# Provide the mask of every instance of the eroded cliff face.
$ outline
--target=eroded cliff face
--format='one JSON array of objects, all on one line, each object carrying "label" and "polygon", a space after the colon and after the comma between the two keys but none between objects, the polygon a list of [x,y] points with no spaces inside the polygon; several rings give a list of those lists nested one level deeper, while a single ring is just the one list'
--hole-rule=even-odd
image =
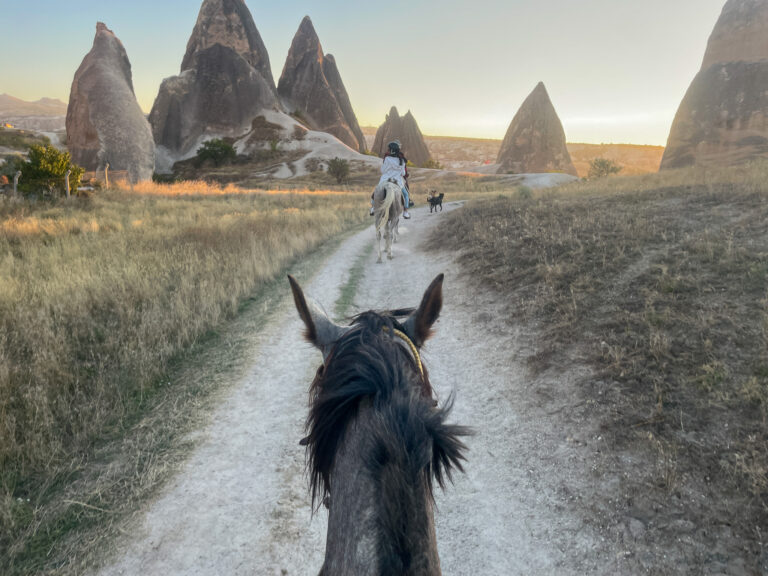
[{"label": "eroded cliff face", "polygon": [[268,54],[250,13],[243,0],[205,0],[201,7],[197,22],[189,41],[179,75],[164,80],[150,114],[150,121],[156,143],[177,157],[193,153],[200,142],[208,137],[239,136],[247,132],[254,118],[265,110],[271,110],[278,106],[276,89],[270,67]]},{"label": "eroded cliff face", "polygon": [[135,182],[151,178],[154,170],[155,149],[151,128],[136,99],[133,89],[131,67],[127,54],[121,42],[105,24],[98,23],[92,50],[87,54],[74,76],[66,118],[67,146],[74,162],[90,170],[101,170],[108,162],[112,169],[128,171],[130,179]]},{"label": "eroded cliff face", "polygon": [[499,172],[535,173],[561,172],[578,176],[567,148],[564,130],[546,89],[543,83],[539,83],[530,95],[526,99],[513,119],[504,138],[497,160],[500,165]]},{"label": "eroded cliff face", "polygon": [[353,149],[362,152],[366,150],[365,141],[334,58],[331,54],[324,55],[320,41],[309,17],[305,17],[302,21],[290,48],[277,90],[284,108],[304,120],[311,129],[330,133]]},{"label": "eroded cliff face", "polygon": [[396,140],[400,141],[402,150],[410,162],[417,166],[423,166],[431,160],[431,155],[414,116],[409,110],[405,116],[400,116],[396,107],[393,106],[382,125],[378,128],[371,152],[381,156],[386,155],[388,143]]},{"label": "eroded cliff face", "polygon": [[728,0],[710,38],[701,69],[693,81],[681,103],[672,126],[660,170],[696,165],[724,166],[742,163],[760,157],[768,157],[768,123],[766,116],[768,109],[768,3],[764,0]]}]

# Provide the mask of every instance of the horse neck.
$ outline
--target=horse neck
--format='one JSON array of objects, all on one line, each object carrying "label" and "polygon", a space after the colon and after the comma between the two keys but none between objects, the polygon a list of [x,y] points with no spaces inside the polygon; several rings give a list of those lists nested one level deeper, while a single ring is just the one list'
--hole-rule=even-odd
[{"label": "horse neck", "polygon": [[371,477],[364,463],[370,460],[372,423],[370,406],[362,406],[358,416],[348,430],[337,455],[331,476],[330,503],[325,562],[322,574],[345,576],[372,574],[383,576],[437,576],[441,574],[435,534],[432,505],[423,474],[415,482],[408,479],[408,471],[399,469],[397,465],[385,465],[379,478]]}]

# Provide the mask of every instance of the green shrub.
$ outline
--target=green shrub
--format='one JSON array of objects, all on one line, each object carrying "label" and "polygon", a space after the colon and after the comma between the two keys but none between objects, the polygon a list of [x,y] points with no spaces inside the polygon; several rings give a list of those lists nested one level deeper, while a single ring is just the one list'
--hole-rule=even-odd
[{"label": "green shrub", "polygon": [[590,167],[588,175],[588,179],[592,180],[610,176],[610,175],[619,173],[622,169],[617,163],[609,159],[603,158],[595,158],[590,163]]},{"label": "green shrub", "polygon": [[431,158],[426,162],[424,163],[423,168],[432,169],[442,170],[444,168],[442,164],[438,161]]},{"label": "green shrub", "polygon": [[227,164],[235,160],[237,156],[236,152],[233,146],[227,142],[221,139],[213,139],[203,143],[203,144],[197,151],[197,156],[196,165],[200,167],[206,160],[210,160],[217,167],[223,164]]},{"label": "green shrub", "polygon": [[69,153],[60,151],[52,146],[32,146],[29,151],[28,160],[17,164],[18,168],[22,173],[21,179],[19,183],[19,191],[29,193],[37,192],[44,190],[51,192],[56,190],[65,191],[65,175],[67,171],[71,170],[69,181],[71,191],[76,192],[85,169],[73,163]]},{"label": "green shrub", "polygon": [[349,176],[350,170],[349,162],[347,160],[336,157],[328,162],[328,174],[334,177],[339,184],[343,182]]}]

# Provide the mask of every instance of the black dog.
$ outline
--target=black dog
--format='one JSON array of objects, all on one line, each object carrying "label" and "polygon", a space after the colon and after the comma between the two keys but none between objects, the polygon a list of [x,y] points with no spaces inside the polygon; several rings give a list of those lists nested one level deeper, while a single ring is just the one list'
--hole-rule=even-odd
[{"label": "black dog", "polygon": [[440,211],[442,211],[442,202],[444,197],[444,193],[440,193],[439,195],[435,195],[437,191],[432,190],[428,196],[427,199],[430,205],[430,214],[433,210],[436,211],[438,206],[440,207]]}]

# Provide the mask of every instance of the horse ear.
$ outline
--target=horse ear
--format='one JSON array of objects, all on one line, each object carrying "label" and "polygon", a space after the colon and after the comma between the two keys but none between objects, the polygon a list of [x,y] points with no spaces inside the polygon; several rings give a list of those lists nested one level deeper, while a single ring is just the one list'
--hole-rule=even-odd
[{"label": "horse ear", "polygon": [[437,319],[440,313],[442,306],[442,286],[444,278],[444,274],[439,274],[432,282],[425,292],[419,307],[408,318],[403,324],[406,333],[416,346],[421,347],[431,334],[431,327]]},{"label": "horse ear", "polygon": [[337,325],[330,320],[320,305],[311,299],[307,299],[298,283],[293,276],[288,275],[289,282],[292,290],[295,305],[300,316],[306,327],[305,338],[325,353],[327,348],[341,338],[348,329]]}]

